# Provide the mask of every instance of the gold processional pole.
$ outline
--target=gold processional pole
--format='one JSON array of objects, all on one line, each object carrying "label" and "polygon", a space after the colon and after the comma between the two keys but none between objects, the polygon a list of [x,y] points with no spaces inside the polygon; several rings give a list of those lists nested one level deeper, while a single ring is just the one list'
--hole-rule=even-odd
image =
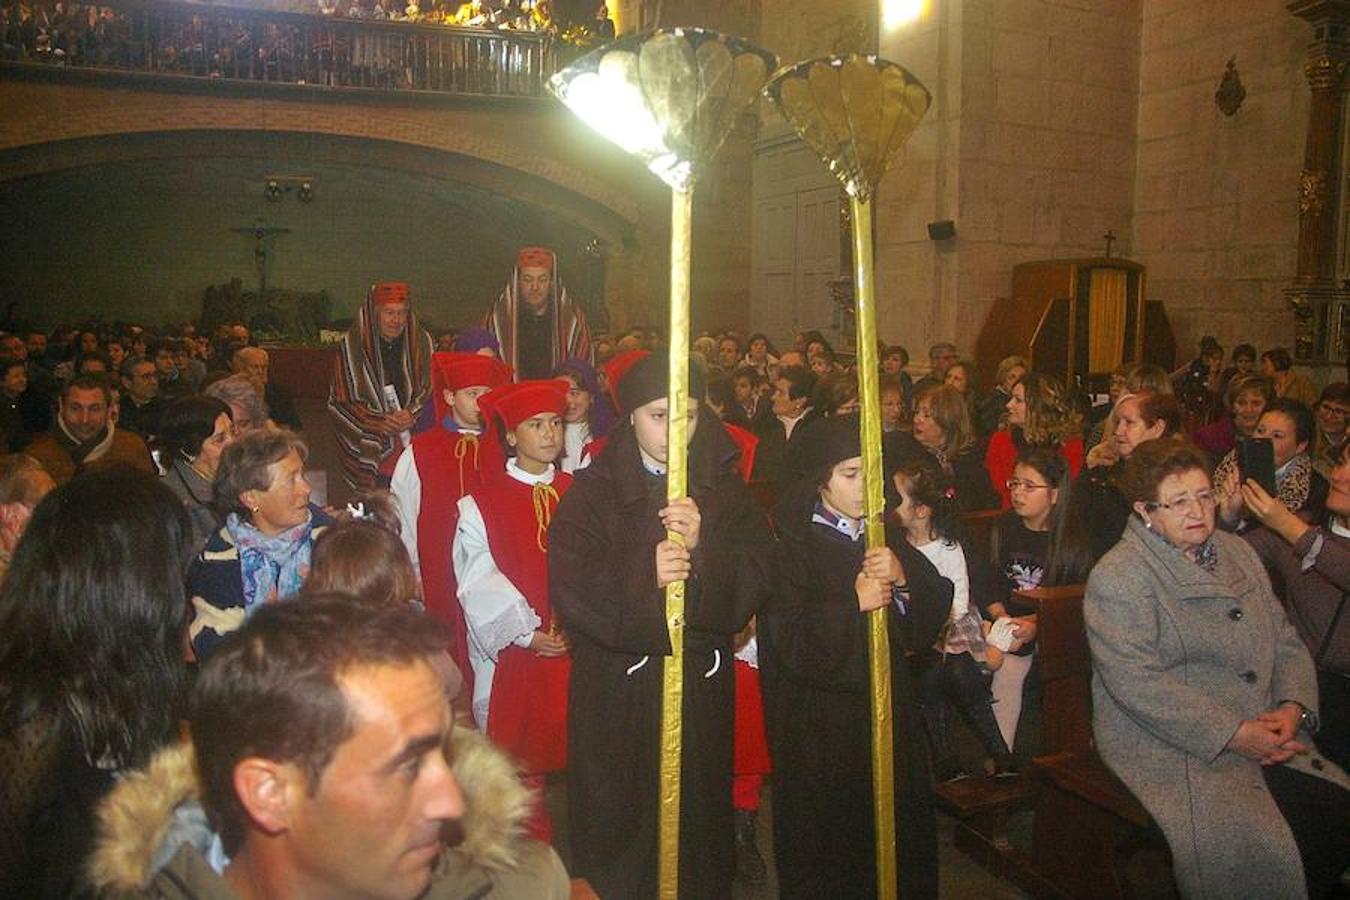
[{"label": "gold processional pole", "polygon": [[[860,377],[861,435],[866,490],[865,517],[867,548],[884,547],[881,418],[879,402],[871,197],[887,169],[930,105],[930,94],[908,71],[893,63],[870,56],[847,55],[806,61],[777,73],[764,90],[802,138],[823,160],[849,193],[852,211],[857,337],[857,364]],[[878,886],[880,898],[895,900],[897,889],[891,663],[884,608],[869,614],[870,677],[872,692],[872,757]]]},{"label": "gold processional pole", "polygon": [[[704,29],[678,28],[628,36],[586,55],[550,79],[550,89],[577,116],[623,150],[641,159],[672,190],[671,287],[669,322],[668,500],[680,499],[686,494],[690,284],[693,186],[705,165],[712,159],[740,117],[757,98],[778,58],[739,38]],[[660,896],[665,900],[676,900],[678,893],[679,835],[682,736],[684,581],[666,587],[666,613],[672,653],[664,661],[660,779]]]}]

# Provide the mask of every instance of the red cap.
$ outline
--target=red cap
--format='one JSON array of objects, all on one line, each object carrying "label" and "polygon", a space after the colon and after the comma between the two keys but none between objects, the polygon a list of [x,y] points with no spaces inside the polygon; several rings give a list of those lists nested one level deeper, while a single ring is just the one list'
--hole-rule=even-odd
[{"label": "red cap", "polygon": [[650,355],[650,351],[644,350],[632,350],[617,354],[599,367],[606,379],[606,388],[617,410],[621,408],[618,398],[618,385],[628,371],[640,361]]},{"label": "red cap", "polygon": [[386,282],[373,285],[371,291],[375,306],[399,304],[407,304],[409,300],[409,284],[402,282]]},{"label": "red cap", "polygon": [[531,246],[522,248],[518,251],[517,268],[533,267],[549,269],[553,269],[555,256],[553,251],[546,247]]},{"label": "red cap", "polygon": [[443,352],[432,353],[433,380],[438,389],[455,391],[477,386],[496,388],[510,382],[512,373],[510,366],[495,357],[477,353]]},{"label": "red cap", "polygon": [[545,413],[554,413],[561,416],[565,410],[570,383],[563,379],[531,380],[497,387],[479,398],[479,407],[487,423],[494,417],[499,417],[508,430],[513,430],[529,418]]}]

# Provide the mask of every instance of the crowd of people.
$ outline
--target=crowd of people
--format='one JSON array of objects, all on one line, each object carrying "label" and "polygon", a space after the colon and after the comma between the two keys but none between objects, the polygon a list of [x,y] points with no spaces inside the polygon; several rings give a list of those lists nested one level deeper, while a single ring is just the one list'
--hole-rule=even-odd
[{"label": "crowd of people", "polygon": [[[685,582],[680,896],[730,897],[733,883],[767,876],[754,825],[764,792],[773,793],[774,859],[782,898],[876,895],[867,614],[883,610],[890,638],[900,896],[939,895],[935,785],[974,776],[1015,777],[1035,745],[1038,610],[1018,590],[1085,583],[1084,615],[1094,668],[1094,726],[1101,755],[1163,829],[1183,895],[1275,897],[1333,897],[1350,852],[1350,617],[1343,615],[1350,576],[1350,391],[1343,382],[1311,389],[1282,350],[1203,348],[1180,370],[1123,365],[1098,406],[1019,356],[1001,360],[987,385],[953,344],[935,344],[918,379],[903,346],[880,347],[886,538],[867,549],[857,366],[813,331],[780,352],[766,334],[698,334],[690,364],[687,497],[667,500],[668,354],[655,328],[593,335],[547,247],[526,247],[482,325],[434,335],[420,322],[407,283],[374,284],[337,351],[327,421],[303,421],[243,325],[154,336],[141,327],[0,334],[0,425],[8,454],[0,463],[0,771],[0,896],[57,897],[112,891],[153,896],[565,897],[577,877],[604,898],[656,896],[663,662],[672,651],[662,589]],[[343,510],[312,502],[306,431],[333,427],[354,501]],[[564,781],[567,867],[551,847],[559,827],[543,798]],[[965,525],[995,514],[987,543]]]}]

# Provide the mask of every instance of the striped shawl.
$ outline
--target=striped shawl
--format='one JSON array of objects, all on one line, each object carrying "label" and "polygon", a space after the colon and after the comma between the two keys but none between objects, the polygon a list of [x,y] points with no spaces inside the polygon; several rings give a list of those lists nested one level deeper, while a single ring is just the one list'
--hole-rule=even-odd
[{"label": "striped shawl", "polygon": [[[593,364],[590,333],[583,310],[572,302],[558,276],[557,258],[554,254],[549,304],[554,326],[551,333],[551,358],[548,371],[552,371],[566,359],[577,358]],[[515,267],[508,283],[485,317],[484,325],[499,341],[501,358],[512,366],[513,370],[520,372],[517,336],[517,316],[520,302],[517,296],[519,267]]]}]

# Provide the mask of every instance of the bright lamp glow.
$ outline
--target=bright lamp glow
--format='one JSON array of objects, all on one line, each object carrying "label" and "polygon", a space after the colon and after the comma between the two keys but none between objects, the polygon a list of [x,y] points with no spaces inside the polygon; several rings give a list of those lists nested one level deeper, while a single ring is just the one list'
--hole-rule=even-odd
[{"label": "bright lamp glow", "polygon": [[926,17],[929,7],[929,0],[883,0],[882,7],[882,20],[883,28],[888,31],[910,24]]}]

